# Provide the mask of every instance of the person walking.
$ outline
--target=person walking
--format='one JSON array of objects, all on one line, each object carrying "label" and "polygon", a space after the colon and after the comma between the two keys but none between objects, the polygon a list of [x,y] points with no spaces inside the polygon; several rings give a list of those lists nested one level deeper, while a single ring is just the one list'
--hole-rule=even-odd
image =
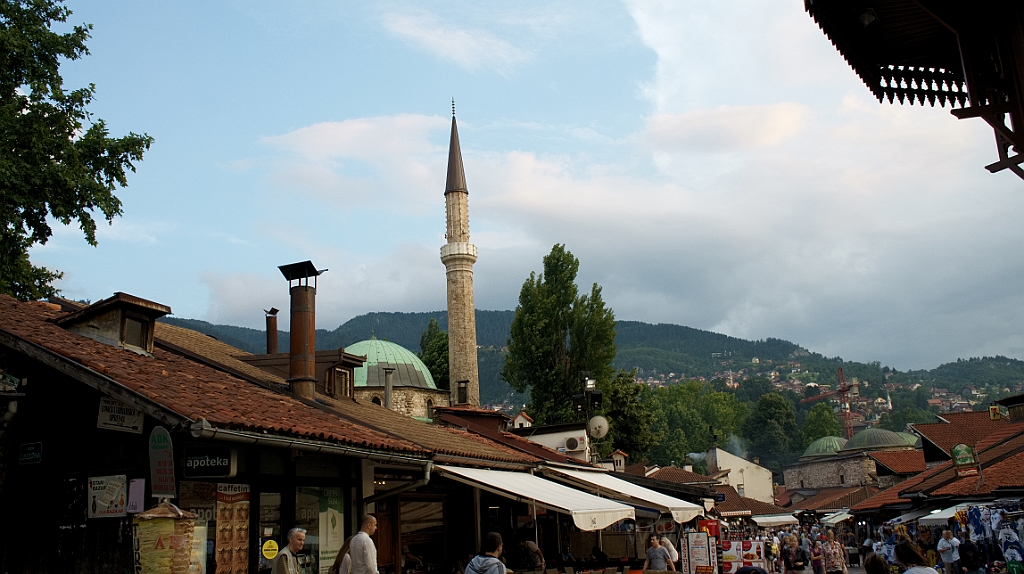
[{"label": "person walking", "polygon": [[298,527],[289,530],[287,534],[288,544],[278,554],[274,559],[272,563],[272,574],[300,574],[300,568],[297,561],[296,554],[303,548],[304,544],[306,530]]},{"label": "person walking", "polygon": [[979,547],[966,536],[964,540],[960,545],[958,549],[960,557],[960,571],[966,574],[985,574],[986,568],[985,556]]},{"label": "person walking", "polygon": [[643,568],[644,571],[651,570],[665,571],[666,570],[675,571],[675,567],[671,560],[668,550],[660,545],[660,540],[656,533],[649,536],[650,546],[647,550],[646,557]]},{"label": "person walking", "polygon": [[351,574],[378,574],[377,551],[371,536],[377,531],[377,519],[371,515],[365,515],[362,520],[359,532],[354,536],[350,544],[351,564]]},{"label": "person walking", "polygon": [[927,561],[919,547],[906,537],[902,537],[896,544],[893,551],[894,558],[898,564],[906,569],[903,574],[938,574],[936,570],[926,565]]},{"label": "person walking", "polygon": [[811,560],[812,570],[814,574],[825,574],[823,558],[823,546],[820,540],[815,542],[811,552]]},{"label": "person walking", "polygon": [[838,541],[833,530],[828,530],[826,537],[826,541],[824,545],[824,566],[826,574],[847,574],[847,562],[845,553],[845,549],[842,543]]},{"label": "person walking", "polygon": [[942,560],[945,574],[959,574],[959,567],[956,565],[960,558],[959,551],[960,541],[955,538],[950,530],[943,530],[942,537],[936,545],[936,551],[938,551]]},{"label": "person walking", "polygon": [[345,540],[332,565],[328,570],[328,574],[351,574],[351,554],[350,556],[351,543],[355,535],[349,537]]},{"label": "person walking", "polygon": [[795,535],[784,536],[783,543],[784,547],[782,551],[782,568],[784,574],[794,574],[805,570],[807,563],[807,558],[803,551],[799,546]]},{"label": "person walking", "polygon": [[880,556],[871,552],[863,559],[863,567],[866,574],[890,574],[890,568],[888,563]]},{"label": "person walking", "polygon": [[481,553],[473,558],[467,565],[463,574],[506,574],[506,568],[500,559],[503,549],[503,543],[501,535],[496,532],[490,532],[485,535],[481,544]]}]

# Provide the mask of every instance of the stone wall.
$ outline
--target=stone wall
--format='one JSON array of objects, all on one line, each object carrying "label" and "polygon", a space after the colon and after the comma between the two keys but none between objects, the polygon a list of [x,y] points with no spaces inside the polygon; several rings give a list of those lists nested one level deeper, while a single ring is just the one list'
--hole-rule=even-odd
[{"label": "stone wall", "polygon": [[873,459],[863,454],[858,454],[842,457],[830,457],[823,460],[802,462],[784,469],[784,479],[787,490],[806,489],[818,489],[845,486],[857,486],[865,484],[875,484],[876,480],[870,477],[868,473],[876,473],[876,468]]},{"label": "stone wall", "polygon": [[[430,406],[450,406],[450,399],[448,391],[428,389],[417,387],[394,387],[392,392],[393,410],[411,417],[430,418],[429,410]],[[355,392],[355,399],[362,403],[368,403],[379,402],[382,406],[384,402],[384,387],[356,387]],[[428,400],[433,404],[428,407]]]}]

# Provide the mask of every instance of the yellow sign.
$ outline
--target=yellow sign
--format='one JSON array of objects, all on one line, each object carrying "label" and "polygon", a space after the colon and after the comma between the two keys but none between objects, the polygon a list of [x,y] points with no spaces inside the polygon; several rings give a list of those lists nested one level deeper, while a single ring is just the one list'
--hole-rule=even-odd
[{"label": "yellow sign", "polygon": [[262,553],[264,557],[268,560],[273,560],[277,555],[279,551],[278,544],[273,540],[267,540],[262,547]]}]

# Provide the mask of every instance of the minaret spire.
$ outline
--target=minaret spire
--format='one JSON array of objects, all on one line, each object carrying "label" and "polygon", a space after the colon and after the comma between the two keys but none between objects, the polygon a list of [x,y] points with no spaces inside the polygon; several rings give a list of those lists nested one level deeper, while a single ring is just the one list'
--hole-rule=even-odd
[{"label": "minaret spire", "polygon": [[446,268],[447,284],[449,358],[449,380],[451,391],[451,403],[479,407],[479,384],[476,343],[475,312],[473,285],[473,265],[477,258],[477,247],[469,242],[468,192],[458,134],[453,97],[452,104],[452,123],[445,194],[447,243],[441,248],[441,259]]}]

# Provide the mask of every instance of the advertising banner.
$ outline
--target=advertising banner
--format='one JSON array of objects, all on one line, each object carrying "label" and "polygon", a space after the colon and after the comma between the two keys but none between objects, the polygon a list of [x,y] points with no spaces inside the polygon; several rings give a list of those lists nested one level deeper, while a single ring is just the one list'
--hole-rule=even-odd
[{"label": "advertising banner", "polygon": [[122,517],[127,515],[126,507],[127,499],[127,480],[126,475],[114,475],[116,476],[92,477],[88,479],[89,484],[88,488],[89,496],[87,517],[91,518],[112,517]]},{"label": "advertising banner", "polygon": [[250,485],[222,484],[217,485],[216,528],[216,574],[246,574],[248,570],[249,524],[250,500]]},{"label": "advertising banner", "polygon": [[137,515],[133,520],[133,551],[136,574],[190,574],[192,570],[191,566],[194,549],[193,539],[194,527],[194,519],[186,518],[158,517],[146,516],[162,512],[157,510]]},{"label": "advertising banner", "polygon": [[173,449],[170,435],[165,428],[158,426],[151,432],[149,442],[149,451],[151,474],[151,496],[159,498],[173,498],[177,497],[175,482]]}]

